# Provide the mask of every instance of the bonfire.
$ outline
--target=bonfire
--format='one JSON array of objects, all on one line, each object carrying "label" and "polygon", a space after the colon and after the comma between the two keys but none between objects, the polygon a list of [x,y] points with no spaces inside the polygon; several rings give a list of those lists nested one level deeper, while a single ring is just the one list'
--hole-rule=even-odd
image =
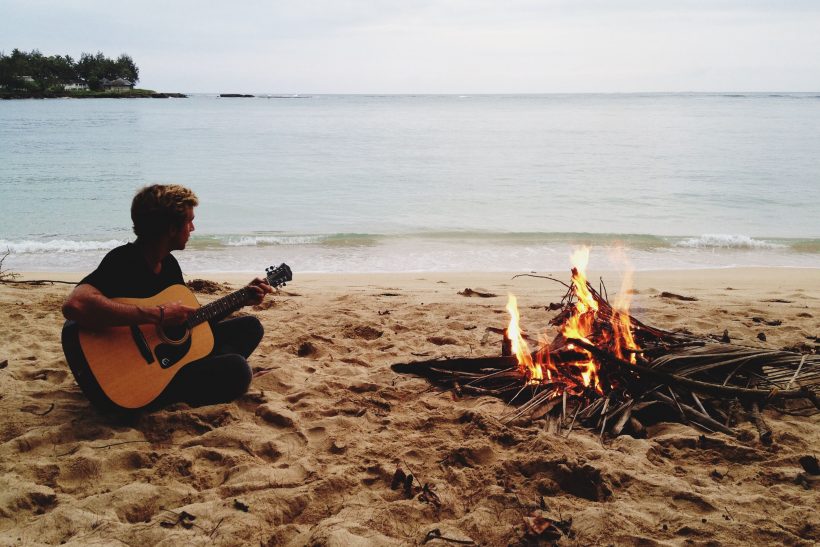
[{"label": "bonfire", "polygon": [[393,365],[395,371],[421,375],[460,394],[493,395],[508,401],[510,409],[503,417],[504,421],[546,419],[555,431],[569,433],[578,424],[612,436],[627,433],[637,437],[645,435],[645,425],[663,420],[677,420],[708,431],[737,436],[736,424],[747,419],[756,425],[761,442],[770,443],[773,435],[760,410],[771,405],[786,413],[807,415],[820,410],[817,393],[820,382],[820,356],[746,347],[680,332],[670,332],[644,324],[630,314],[629,275],[613,303],[609,303],[603,283],[597,291],[587,280],[588,249],[581,249],[573,255],[570,283],[548,278],[563,284],[567,290],[560,304],[551,306],[558,313],[549,323],[558,330],[552,341],[541,335],[533,352],[520,325],[520,317],[515,296],[510,294],[507,306],[511,321],[503,333],[502,355],[479,358],[443,359]]}]

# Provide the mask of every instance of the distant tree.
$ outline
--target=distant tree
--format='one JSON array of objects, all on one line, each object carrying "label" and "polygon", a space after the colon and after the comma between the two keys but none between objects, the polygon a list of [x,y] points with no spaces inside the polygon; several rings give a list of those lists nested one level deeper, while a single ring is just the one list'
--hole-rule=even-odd
[{"label": "distant tree", "polygon": [[24,79],[25,76],[31,76],[32,69],[30,60],[31,55],[15,48],[9,56],[2,56],[2,68],[0,68],[0,84],[10,89],[27,89],[34,88],[32,84]]},{"label": "distant tree", "polygon": [[75,63],[71,56],[67,55],[63,56],[56,55],[49,58],[51,65],[51,69],[56,78],[62,83],[66,83],[78,80]]},{"label": "distant tree", "polygon": [[139,81],[139,70],[131,57],[126,54],[121,54],[116,61],[116,68],[119,77],[125,78],[135,84]]},{"label": "distant tree", "polygon": [[139,70],[130,55],[122,54],[115,60],[107,58],[101,51],[93,55],[83,52],[76,63],[69,55],[62,56],[56,55],[46,57],[40,51],[35,49],[28,53],[15,48],[9,56],[0,51],[0,86],[10,89],[47,92],[54,88],[76,80],[84,81],[92,89],[101,89],[104,77],[110,80],[125,78],[135,84],[139,78]]},{"label": "distant tree", "polygon": [[89,53],[83,52],[80,57],[75,69],[77,74],[80,79],[86,82],[91,89],[101,89],[101,80],[105,77],[103,65],[106,59],[102,53],[98,52],[96,56]]},{"label": "distant tree", "polygon": [[33,78],[36,88],[40,91],[45,91],[55,83],[51,73],[50,66],[48,58],[44,57],[40,51],[35,49],[30,52],[28,60],[29,70],[27,75]]},{"label": "distant tree", "polygon": [[70,56],[61,56],[57,55],[48,57],[43,56],[39,51],[35,50],[30,55],[29,62],[31,73],[29,74],[34,80],[34,82],[39,91],[45,92],[77,79],[73,61]]},{"label": "distant tree", "polygon": [[11,59],[4,52],[0,51],[0,86],[5,87],[9,87],[13,80],[13,71],[11,67]]}]

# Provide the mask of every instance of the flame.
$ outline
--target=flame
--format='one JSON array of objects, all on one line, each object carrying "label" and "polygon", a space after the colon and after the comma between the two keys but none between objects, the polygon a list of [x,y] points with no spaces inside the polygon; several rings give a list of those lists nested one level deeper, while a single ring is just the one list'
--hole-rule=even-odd
[{"label": "flame", "polygon": [[627,271],[624,276],[619,294],[617,299],[613,306],[613,314],[611,321],[614,336],[615,354],[620,358],[628,361],[634,364],[637,362],[635,353],[624,350],[635,350],[639,349],[634,339],[629,316],[629,310],[631,302],[630,290],[632,285],[632,271]]},{"label": "flame", "polygon": [[542,373],[546,371],[547,379],[550,383],[553,379],[553,371],[555,370],[552,364],[550,354],[550,344],[547,338],[546,332],[539,336],[540,347],[536,355],[536,364],[541,368]]},{"label": "flame", "polygon": [[[583,247],[575,251],[571,257],[572,269],[572,291],[576,298],[573,312],[563,326],[561,333],[565,339],[579,339],[592,344],[589,337],[593,332],[594,323],[599,307],[588,286],[586,275],[586,269],[589,259],[589,248]],[[598,366],[589,352],[581,348],[573,348],[587,357],[583,362],[576,362],[575,365],[579,370],[584,387],[594,387],[596,391],[602,392],[598,376]]]},{"label": "flame", "polygon": [[532,356],[526,342],[523,338],[520,326],[520,318],[517,303],[515,295],[509,294],[508,303],[506,308],[510,315],[510,321],[506,333],[507,337],[511,340],[511,348],[516,357],[519,364],[519,368],[527,375],[531,382],[539,382],[543,380],[543,374],[540,366],[533,363]]},{"label": "flame", "polygon": [[635,364],[637,360],[636,353],[628,350],[636,350],[640,349],[636,343],[633,335],[629,312],[631,301],[632,275],[633,269],[622,248],[616,247],[611,251],[613,259],[623,264],[624,275],[618,295],[612,307],[612,316],[610,320],[613,336],[612,342],[614,354],[619,358]]},{"label": "flame", "polygon": [[574,311],[563,327],[562,333],[565,338],[575,338],[589,342],[588,336],[592,333],[596,313],[598,309],[598,305],[588,288],[586,276],[586,267],[588,263],[589,253],[589,248],[582,248],[574,252],[572,256],[572,290],[576,298],[574,305]]},{"label": "flame", "polygon": [[[639,348],[633,334],[629,313],[631,280],[631,269],[627,269],[618,298],[612,308],[612,317],[608,318],[611,329],[605,328],[607,318],[599,315],[599,303],[587,281],[586,270],[589,259],[589,249],[585,247],[576,250],[571,257],[572,264],[571,307],[564,310],[567,315],[559,327],[560,334],[565,340],[576,339],[608,349],[620,358],[636,364],[636,352]],[[576,392],[583,391],[582,386],[603,394],[603,388],[600,377],[600,365],[589,351],[570,343],[565,346],[570,351],[569,360],[561,360],[557,368],[550,360],[550,346],[545,333],[539,338],[540,347],[534,358],[523,336],[516,297],[510,293],[506,309],[510,315],[510,322],[505,334],[517,359],[520,371],[527,376],[528,382],[534,384],[553,381],[565,384],[565,389]]]}]

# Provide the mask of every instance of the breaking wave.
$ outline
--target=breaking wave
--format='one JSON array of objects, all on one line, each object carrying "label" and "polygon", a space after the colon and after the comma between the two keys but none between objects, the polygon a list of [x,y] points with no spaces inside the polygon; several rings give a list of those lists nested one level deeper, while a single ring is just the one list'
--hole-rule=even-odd
[{"label": "breaking wave", "polygon": [[[187,249],[197,251],[285,246],[291,247],[357,248],[396,244],[403,242],[427,242],[435,245],[541,247],[560,246],[620,247],[647,252],[670,250],[732,250],[785,252],[820,254],[820,238],[758,238],[734,234],[706,234],[698,236],[662,236],[646,234],[625,234],[553,232],[425,231],[385,234],[350,233],[315,234],[265,233],[193,235]],[[0,240],[0,252],[7,250],[13,254],[84,253],[109,250],[126,242],[118,239],[73,240],[60,238],[51,240]]]},{"label": "breaking wave", "polygon": [[29,240],[15,241],[0,240],[0,251],[7,250],[15,254],[63,253],[74,253],[88,251],[106,251],[125,243],[125,241],[112,239],[103,241],[93,240],[78,240],[56,239],[44,241]]},{"label": "breaking wave", "polygon": [[674,243],[675,247],[708,249],[711,248],[734,249],[760,250],[773,249],[789,249],[790,245],[770,240],[756,239],[743,235],[721,234],[706,234],[698,237],[687,238]]},{"label": "breaking wave", "polygon": [[372,245],[385,236],[370,234],[340,233],[334,234],[288,234],[284,233],[266,234],[245,234],[202,236],[193,236],[189,244],[193,248],[234,247],[248,247],[308,245],[347,246]]}]

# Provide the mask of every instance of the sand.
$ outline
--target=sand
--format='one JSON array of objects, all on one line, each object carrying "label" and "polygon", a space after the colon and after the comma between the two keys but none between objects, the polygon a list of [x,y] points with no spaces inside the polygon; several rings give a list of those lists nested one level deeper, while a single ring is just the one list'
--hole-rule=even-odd
[{"label": "sand", "polygon": [[[669,422],[650,427],[647,440],[621,436],[602,445],[595,433],[575,429],[567,439],[545,430],[543,421],[501,424],[505,404],[491,397],[456,397],[414,377],[392,373],[390,364],[445,356],[498,355],[501,340],[486,328],[506,326],[506,292],[517,294],[525,331],[542,332],[552,314],[544,306],[560,300],[562,286],[545,280],[499,274],[301,275],[296,271],[293,283],[259,307],[243,309],[261,319],[267,334],[250,361],[258,374],[248,394],[234,403],[197,408],[178,405],[123,423],[99,414],[87,403],[68,370],[60,347],[60,305],[70,286],[0,285],[0,544],[165,545],[419,545],[434,528],[446,537],[489,545],[524,544],[523,517],[539,512],[555,519],[572,519],[572,537],[560,539],[561,545],[749,545],[812,545],[820,539],[817,483],[798,484],[799,457],[819,452],[820,420],[765,412],[774,430],[774,444],[764,447],[751,432],[741,440]],[[686,327],[696,334],[722,334],[726,328],[734,342],[758,347],[815,346],[820,324],[820,275],[817,270],[728,269],[724,270],[638,273],[632,313],[646,322],[668,329]],[[439,509],[390,487],[398,466],[434,488],[442,503]],[[488,299],[457,294],[467,288],[498,294]],[[620,285],[617,276],[604,273],[611,295]],[[698,299],[689,301],[660,297],[662,290]],[[754,321],[753,317],[783,321],[777,327]],[[238,284],[246,276],[218,276]],[[455,545],[435,538],[428,545]],[[216,296],[199,295],[203,304]],[[551,272],[567,280],[569,272]]]}]

